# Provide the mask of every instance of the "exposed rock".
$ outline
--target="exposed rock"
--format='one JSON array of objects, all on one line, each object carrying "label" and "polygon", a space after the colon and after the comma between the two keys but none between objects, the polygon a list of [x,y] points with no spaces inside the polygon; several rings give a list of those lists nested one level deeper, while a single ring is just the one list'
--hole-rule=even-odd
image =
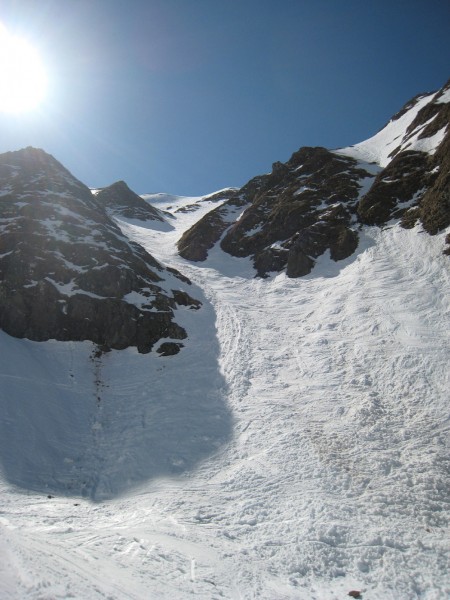
[{"label": "exposed rock", "polygon": [[10,335],[40,341],[49,339],[66,340],[90,340],[103,347],[121,349],[134,344],[140,352],[148,352],[160,338],[184,339],[187,333],[174,320],[174,310],[178,304],[197,308],[201,305],[184,290],[189,281],[172,268],[169,272],[140,246],[128,240],[107,213],[101,196],[95,196],[52,157],[41,150],[27,149],[0,155],[0,241],[0,327]]},{"label": "exposed rock", "polygon": [[178,354],[183,346],[183,344],[181,343],[169,342],[165,342],[160,345],[156,352],[162,356],[172,356]]},{"label": "exposed rock", "polygon": [[343,260],[353,254],[358,247],[359,237],[355,230],[344,226],[338,226],[332,231],[332,235],[330,241],[330,257],[335,261]]},{"label": "exposed rock", "polygon": [[[402,225],[406,227],[412,227],[419,219],[427,232],[433,235],[450,225],[450,115],[450,103],[442,100],[444,95],[450,90],[450,80],[417,114],[407,129],[406,133],[399,145],[391,154],[401,161],[403,156],[408,155],[407,147],[418,143],[418,144],[444,131],[444,139],[439,143],[435,152],[430,154],[421,152],[421,176],[417,172],[411,179],[409,171],[402,172],[398,170],[399,176],[410,179],[411,190],[416,186],[416,196],[410,206],[403,212]],[[392,208],[395,202],[395,193],[390,193],[388,201]],[[415,101],[411,101],[403,111],[409,110]],[[392,216],[398,216],[402,211],[400,206],[400,213],[392,211]],[[397,204],[403,201],[400,194]]]},{"label": "exposed rock", "polygon": [[257,254],[254,259],[254,266],[257,272],[257,276],[264,277],[268,274],[266,273],[281,271],[286,264],[287,258],[290,253],[287,248],[283,248],[282,246],[268,247]]},{"label": "exposed rock", "polygon": [[[219,240],[222,234],[229,225],[234,219],[238,212],[247,202],[244,188],[237,195],[232,187],[231,189],[224,191],[232,194],[230,198],[220,206],[212,210],[208,213],[188,230],[183,235],[178,242],[177,245],[180,256],[192,261],[203,261],[207,258],[208,252]],[[223,192],[219,192],[221,200],[228,197]]]},{"label": "exposed rock", "polygon": [[295,278],[309,274],[314,267],[315,261],[303,251],[300,245],[293,244],[289,252],[288,256],[286,273],[288,277]]},{"label": "exposed rock", "polygon": [[[450,225],[450,128],[449,126],[446,136],[433,157],[433,160],[430,166],[437,174],[432,183],[423,196],[420,203],[420,218],[425,230],[432,235],[437,233]],[[448,121],[450,122],[450,102],[446,107]]]},{"label": "exposed rock", "polygon": [[213,210],[200,220],[181,237],[177,244],[180,256],[192,261],[204,261],[208,254],[208,250],[212,248],[219,239],[228,224],[224,218],[225,214],[224,209],[218,208]]},{"label": "exposed rock", "polygon": [[450,255],[450,233],[448,234],[447,234],[445,238],[445,242],[447,246],[444,250],[444,254],[449,255]]},{"label": "exposed rock", "polygon": [[193,309],[199,309],[202,303],[197,300],[192,298],[187,292],[179,290],[172,290],[173,297],[177,305],[181,306],[185,306],[189,307]]},{"label": "exposed rock", "polygon": [[[419,110],[407,128],[404,136],[398,140],[398,146],[389,154],[393,159],[378,176],[369,192],[361,200],[358,210],[362,223],[382,225],[392,218],[401,218],[402,225],[407,228],[414,226],[419,219],[428,233],[435,234],[450,225],[450,103],[441,101],[443,96],[450,88],[449,82],[434,97]],[[444,137],[437,147],[436,151],[430,153],[414,149],[420,147],[422,143],[439,134],[444,131]],[[393,120],[400,117],[413,108],[420,95],[407,104]]]},{"label": "exposed rock", "polygon": [[425,189],[431,182],[434,176],[429,174],[429,158],[427,154],[422,152],[406,151],[397,155],[382,172],[378,174],[370,190],[359,202],[358,213],[361,222],[368,225],[382,225],[392,218],[401,216],[409,206],[402,209],[400,205],[414,200],[418,203],[419,197],[414,198],[418,194],[423,195]]},{"label": "exposed rock", "polygon": [[[315,263],[313,259],[330,248],[330,255],[335,261],[344,258],[356,250],[358,236],[353,229],[361,179],[373,176],[353,159],[339,156],[323,148],[302,148],[286,163],[274,163],[271,174],[254,178],[226,203],[212,211],[185,233],[178,244],[180,255],[191,260],[205,260],[209,249],[225,234],[221,242],[221,249],[235,256],[252,256],[257,275],[263,277],[272,271],[279,271],[285,268],[289,277],[296,277],[309,273]],[[312,241],[319,237],[321,241],[319,245]]]}]

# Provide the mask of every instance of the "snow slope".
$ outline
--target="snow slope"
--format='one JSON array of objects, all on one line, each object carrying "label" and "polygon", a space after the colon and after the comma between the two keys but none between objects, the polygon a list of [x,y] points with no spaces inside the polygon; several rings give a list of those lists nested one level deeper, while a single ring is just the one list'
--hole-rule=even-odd
[{"label": "snow slope", "polygon": [[[230,257],[216,247],[204,263],[188,263],[176,255],[175,241],[212,206],[200,202],[196,211],[176,211],[199,200],[159,197],[158,208],[173,211],[172,232],[121,220],[122,230],[170,266],[178,268],[193,281],[205,304],[201,311],[183,311],[183,323],[190,335],[181,354],[165,358],[138,354],[132,349],[94,357],[91,343],[37,343],[1,336],[0,462],[3,470],[0,522],[0,597],[11,599],[141,600],[191,598],[335,600],[347,598],[351,590],[360,591],[364,600],[439,600],[450,596],[448,506],[449,273],[440,238],[391,224],[384,229],[365,228],[357,254],[337,264],[323,255],[311,276],[290,280],[282,273],[268,280],[254,279],[250,260]],[[67,476],[95,478],[95,498],[71,496]]]}]

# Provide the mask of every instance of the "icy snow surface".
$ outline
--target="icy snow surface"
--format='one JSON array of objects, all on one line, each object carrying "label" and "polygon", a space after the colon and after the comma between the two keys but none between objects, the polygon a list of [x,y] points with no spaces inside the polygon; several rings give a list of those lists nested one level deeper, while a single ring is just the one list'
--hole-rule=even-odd
[{"label": "icy snow surface", "polygon": [[[147,224],[120,222],[124,233],[142,244],[162,262],[179,269],[193,281],[192,295],[204,301],[202,310],[179,309],[178,316],[190,335],[178,356],[138,355],[134,349],[95,356],[91,343],[30,342],[1,335],[0,392],[0,464],[2,468],[0,518],[0,598],[37,600],[256,599],[338,600],[347,598],[350,590],[360,590],[363,600],[441,600],[449,596],[448,474],[449,307],[450,289],[447,257],[442,256],[442,236],[431,237],[417,229],[406,231],[393,224],[383,230],[366,228],[356,255],[336,264],[324,255],[310,276],[292,281],[281,274],[267,280],[255,279],[250,260],[234,258],[214,249],[205,263],[188,263],[177,256],[175,244],[182,232],[213,206],[203,202],[195,212],[177,212],[173,231],[161,232]],[[173,210],[199,200],[159,196],[158,208]]]}]

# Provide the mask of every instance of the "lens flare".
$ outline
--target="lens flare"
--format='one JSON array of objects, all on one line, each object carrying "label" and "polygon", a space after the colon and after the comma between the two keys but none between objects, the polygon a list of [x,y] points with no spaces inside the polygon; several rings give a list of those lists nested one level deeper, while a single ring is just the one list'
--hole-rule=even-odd
[{"label": "lens flare", "polygon": [[24,39],[10,34],[2,24],[0,24],[0,111],[10,113],[19,113],[31,111],[39,106],[45,96],[47,85],[47,75],[39,55],[35,48]]}]

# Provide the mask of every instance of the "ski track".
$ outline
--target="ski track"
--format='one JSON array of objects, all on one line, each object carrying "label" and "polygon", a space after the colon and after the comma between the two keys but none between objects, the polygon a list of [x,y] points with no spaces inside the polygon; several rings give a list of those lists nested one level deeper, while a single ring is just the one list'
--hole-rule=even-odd
[{"label": "ski track", "polygon": [[[174,246],[181,230],[163,233],[121,222],[123,230],[165,263],[178,268],[200,287],[215,311],[215,328],[219,349],[218,366],[233,419],[233,437],[191,470],[172,477],[158,477],[113,499],[95,504],[86,499],[59,497],[50,499],[2,485],[0,556],[7,567],[0,571],[0,597],[15,599],[50,600],[67,598],[121,600],[192,598],[336,600],[346,598],[350,589],[362,590],[364,600],[441,600],[450,594],[448,526],[448,432],[449,280],[446,259],[440,255],[440,238],[398,228],[368,229],[358,254],[329,276],[335,267],[323,256],[312,275],[300,280],[288,280],[282,273],[263,281],[245,276],[226,277],[207,264],[187,263],[177,256]],[[142,381],[124,381],[116,395],[137,394]],[[90,459],[100,461],[110,442],[94,430],[103,445]],[[181,218],[184,229],[200,216],[187,213]]]}]

